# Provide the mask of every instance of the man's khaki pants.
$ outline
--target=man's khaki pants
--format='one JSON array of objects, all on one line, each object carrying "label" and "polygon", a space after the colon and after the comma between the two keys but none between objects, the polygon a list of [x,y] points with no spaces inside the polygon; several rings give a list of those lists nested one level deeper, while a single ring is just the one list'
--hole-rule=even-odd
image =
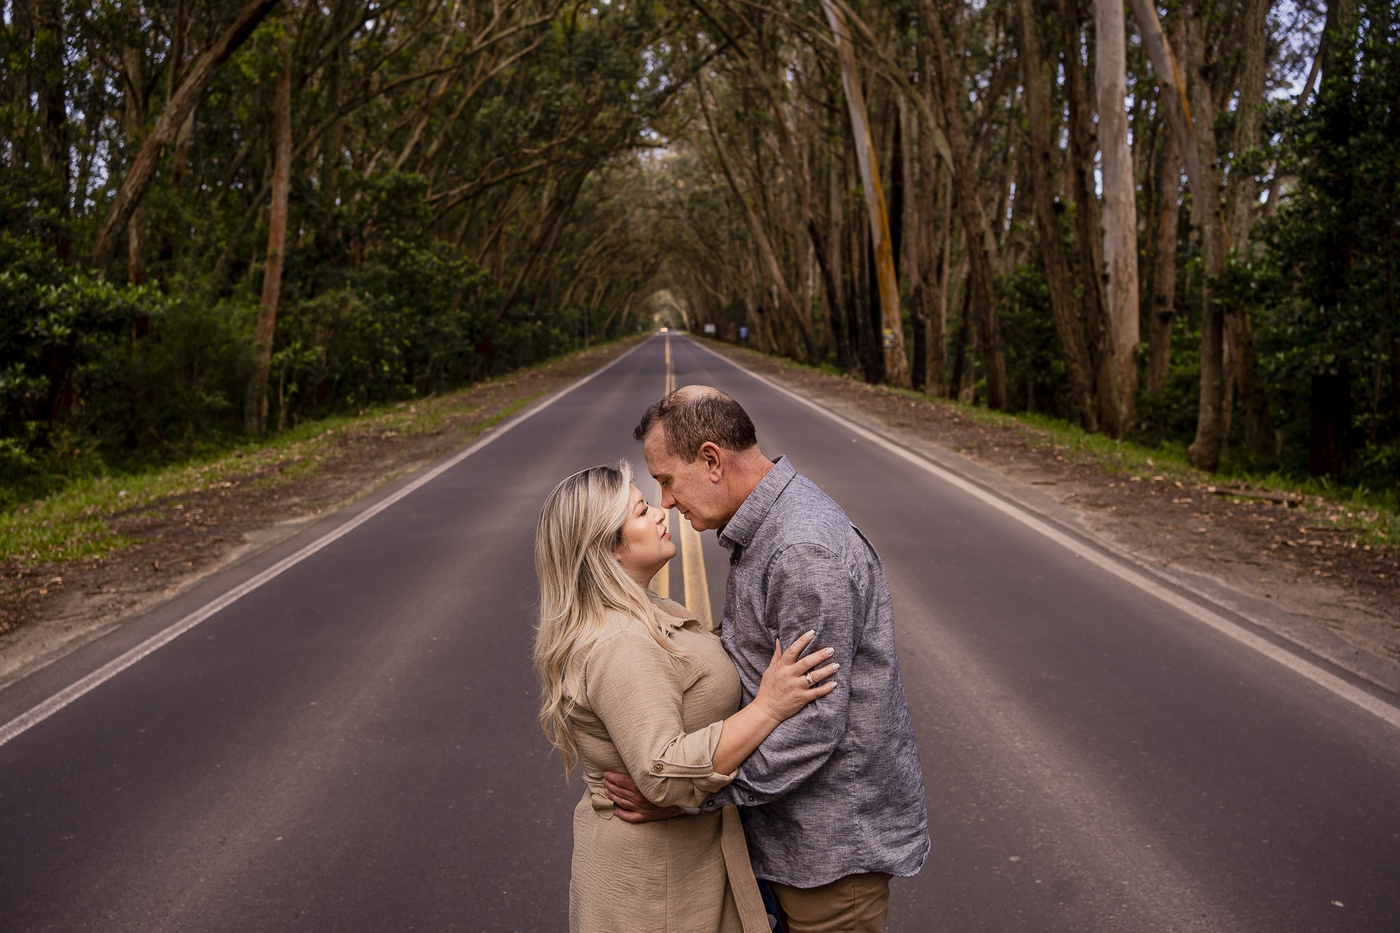
[{"label": "man's khaki pants", "polygon": [[890,893],[889,886],[890,874],[875,872],[847,876],[817,888],[798,888],[774,882],[769,883],[786,915],[789,933],[885,933]]}]

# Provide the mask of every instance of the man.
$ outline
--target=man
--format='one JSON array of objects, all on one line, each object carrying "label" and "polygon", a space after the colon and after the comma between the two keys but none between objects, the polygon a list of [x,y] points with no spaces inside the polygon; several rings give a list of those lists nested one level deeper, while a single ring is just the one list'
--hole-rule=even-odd
[{"label": "man", "polygon": [[[711,387],[687,385],[650,407],[635,431],[651,473],[661,486],[661,506],[677,508],[696,530],[718,529],[719,543],[731,552],[721,638],[740,674],[746,702],[753,699],[777,638],[785,645],[810,628],[818,633],[812,644],[835,648],[838,688],[780,726],[740,768],[734,782],[705,801],[704,810],[740,805],[756,876],[768,881],[788,917],[791,933],[885,930],[891,876],[912,876],[922,867],[930,847],[918,752],[895,653],[892,606],[887,579],[875,550],[835,502],[782,458],[770,462],[759,450],[752,420],[735,400]],[[636,822],[676,815],[649,805],[626,775],[609,774],[605,784],[623,819]]]}]

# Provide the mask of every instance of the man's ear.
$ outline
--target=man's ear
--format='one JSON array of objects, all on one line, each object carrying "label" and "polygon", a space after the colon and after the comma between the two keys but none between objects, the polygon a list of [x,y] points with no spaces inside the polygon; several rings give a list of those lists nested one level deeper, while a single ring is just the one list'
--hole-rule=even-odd
[{"label": "man's ear", "polygon": [[702,444],[698,453],[698,458],[701,462],[705,471],[712,481],[718,481],[723,474],[724,460],[723,452],[715,443],[706,441]]}]

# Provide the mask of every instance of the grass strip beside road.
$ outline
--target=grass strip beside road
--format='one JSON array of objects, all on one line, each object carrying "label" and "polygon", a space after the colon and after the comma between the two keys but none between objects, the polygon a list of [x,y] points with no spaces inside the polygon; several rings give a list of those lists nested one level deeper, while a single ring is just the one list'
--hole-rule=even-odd
[{"label": "grass strip beside road", "polygon": [[[559,385],[549,376],[571,371],[600,350],[578,353],[451,393],[390,404],[359,413],[309,422],[262,441],[251,441],[211,456],[146,471],[77,479],[46,498],[0,512],[0,560],[12,571],[106,557],[141,541],[111,527],[112,519],[152,510],[183,509],[180,499],[203,493],[254,486],[267,489],[315,477],[348,451],[363,443],[445,434],[458,447]],[[406,463],[379,480],[387,480],[413,463]]]}]

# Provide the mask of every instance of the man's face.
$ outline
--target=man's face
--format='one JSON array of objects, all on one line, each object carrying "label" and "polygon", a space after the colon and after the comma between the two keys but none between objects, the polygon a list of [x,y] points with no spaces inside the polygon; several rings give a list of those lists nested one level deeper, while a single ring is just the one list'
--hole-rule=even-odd
[{"label": "man's face", "polygon": [[732,517],[733,509],[727,509],[715,464],[702,455],[691,461],[673,455],[666,447],[663,429],[658,424],[649,432],[643,442],[643,452],[650,473],[658,481],[661,491],[661,507],[676,508],[697,532],[721,527]]}]

